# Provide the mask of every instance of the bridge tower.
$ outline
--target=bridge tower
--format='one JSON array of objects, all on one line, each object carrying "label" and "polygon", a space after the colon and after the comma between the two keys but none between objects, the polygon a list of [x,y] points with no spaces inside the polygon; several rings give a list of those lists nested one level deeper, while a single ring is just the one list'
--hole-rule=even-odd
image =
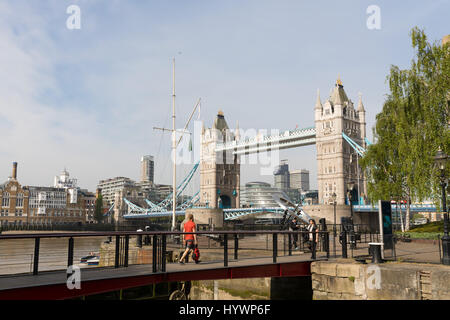
[{"label": "bridge tower", "polygon": [[317,153],[318,186],[319,196],[319,203],[324,204],[329,204],[333,202],[331,194],[335,193],[337,197],[337,204],[346,204],[348,183],[353,183],[354,185],[351,195],[353,202],[358,201],[358,195],[365,197],[367,188],[365,177],[358,163],[358,155],[342,136],[342,131],[354,141],[365,148],[366,127],[365,112],[361,96],[359,98],[357,109],[355,110],[353,102],[347,97],[340,79],[338,79],[332,92],[330,97],[322,104],[319,92],[318,93],[315,108],[316,147]]},{"label": "bridge tower", "polygon": [[239,156],[231,154],[233,152],[215,152],[217,144],[228,142],[239,139],[239,134],[234,134],[229,128],[225,120],[223,112],[219,111],[213,124],[212,128],[208,129],[202,127],[201,144],[200,169],[200,202],[205,205],[212,208],[234,208],[239,207],[240,185],[240,171]]}]

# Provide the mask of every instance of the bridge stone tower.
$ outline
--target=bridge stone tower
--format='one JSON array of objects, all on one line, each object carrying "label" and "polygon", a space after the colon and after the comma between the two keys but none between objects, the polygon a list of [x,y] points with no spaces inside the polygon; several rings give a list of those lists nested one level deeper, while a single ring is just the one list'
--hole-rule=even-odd
[{"label": "bridge stone tower", "polygon": [[332,193],[336,194],[337,204],[346,204],[348,184],[353,182],[354,186],[351,192],[352,201],[358,201],[358,195],[363,197],[367,194],[366,182],[364,174],[358,164],[358,156],[354,150],[342,136],[343,132],[361,146],[365,148],[366,127],[365,112],[360,94],[358,105],[356,111],[352,101],[347,97],[340,79],[338,79],[330,96],[322,105],[319,92],[314,110],[315,110],[315,118],[316,138],[318,181],[319,203],[324,204],[329,204],[333,202]]},{"label": "bridge stone tower", "polygon": [[219,111],[213,125],[209,130],[202,127],[201,143],[200,174],[200,202],[205,205],[212,208],[234,208],[239,207],[240,185],[240,170],[239,157],[229,152],[222,152],[216,153],[215,150],[217,144],[228,142],[239,139],[239,134],[235,134],[231,132],[225,120],[223,112]]}]

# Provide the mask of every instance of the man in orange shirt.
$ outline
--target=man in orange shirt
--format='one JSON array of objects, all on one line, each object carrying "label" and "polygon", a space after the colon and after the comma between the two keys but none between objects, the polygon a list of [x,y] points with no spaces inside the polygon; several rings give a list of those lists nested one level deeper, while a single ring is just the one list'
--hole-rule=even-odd
[{"label": "man in orange shirt", "polygon": [[[184,260],[186,256],[190,251],[194,249],[197,244],[197,238],[196,234],[185,234],[184,237],[185,242],[186,246],[186,249],[179,261],[180,264],[184,264]],[[193,220],[193,216],[191,213],[187,215],[187,219],[188,221],[184,224],[183,231],[186,232],[196,232],[196,226]]]}]

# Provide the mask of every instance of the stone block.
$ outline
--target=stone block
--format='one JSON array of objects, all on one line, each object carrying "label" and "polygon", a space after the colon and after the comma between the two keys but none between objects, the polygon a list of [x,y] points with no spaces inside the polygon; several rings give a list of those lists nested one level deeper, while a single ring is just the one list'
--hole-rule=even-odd
[{"label": "stone block", "polygon": [[435,299],[446,300],[450,300],[450,268],[446,268],[449,270],[437,270],[432,272],[431,279],[432,282],[431,287],[432,298]]},{"label": "stone block", "polygon": [[337,264],[336,273],[337,277],[353,277],[356,279],[360,277],[361,264]]},{"label": "stone block", "polygon": [[416,300],[420,299],[420,295],[417,278],[417,271],[407,269],[397,270],[384,266],[380,268],[380,288],[375,288],[367,284],[372,279],[366,278],[366,292],[369,300]]},{"label": "stone block", "polygon": [[313,300],[329,300],[328,298],[328,294],[327,292],[319,291],[314,291],[313,294]]},{"label": "stone block", "polygon": [[355,278],[354,285],[355,295],[361,298],[362,299],[367,299],[366,288],[365,283],[365,279],[363,276],[362,278],[356,279]]},{"label": "stone block", "polygon": [[342,295],[341,293],[327,292],[327,299],[325,300],[342,300]]},{"label": "stone block", "polygon": [[332,262],[313,262],[311,265],[311,273],[315,273],[325,275],[332,276],[336,276],[336,263]]},{"label": "stone block", "polygon": [[327,276],[317,275],[313,275],[312,278],[312,289],[314,290],[325,291],[327,290],[326,286],[327,282]]},{"label": "stone block", "polygon": [[328,277],[327,285],[328,287],[328,291],[336,293],[344,293],[355,294],[355,291],[354,282],[347,278],[332,277]]},{"label": "stone block", "polygon": [[353,294],[346,293],[342,293],[341,295],[341,299],[344,300],[362,300],[364,299],[360,296],[357,296]]}]

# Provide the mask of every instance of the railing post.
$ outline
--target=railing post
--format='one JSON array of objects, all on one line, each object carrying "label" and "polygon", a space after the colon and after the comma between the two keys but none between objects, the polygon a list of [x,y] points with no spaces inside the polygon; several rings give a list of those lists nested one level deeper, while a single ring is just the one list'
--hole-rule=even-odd
[{"label": "railing post", "polygon": [[224,250],[224,266],[227,267],[228,265],[228,234],[224,234],[224,246],[223,244]]},{"label": "railing post", "polygon": [[73,265],[73,259],[74,245],[74,241],[73,237],[71,237],[69,238],[68,249],[68,260],[67,267],[69,267]]},{"label": "railing post", "polygon": [[273,263],[275,263],[277,262],[278,246],[278,240],[277,233],[273,233]]},{"label": "railing post", "polygon": [[439,254],[439,258],[441,264],[443,261],[443,259],[441,253],[441,242],[440,233],[438,236],[438,240]]},{"label": "railing post", "polygon": [[342,258],[346,258],[348,257],[347,252],[347,235],[345,230],[342,230],[340,238],[341,236],[342,253]]},{"label": "railing post", "polygon": [[152,263],[152,270],[155,274],[157,271],[157,239],[157,235],[154,235],[153,238],[153,245],[152,252],[153,250]]},{"label": "railing post", "polygon": [[325,234],[325,238],[327,259],[329,259],[330,255],[329,237],[329,232],[326,232]]},{"label": "railing post", "polygon": [[120,249],[120,236],[118,235],[116,236],[115,245],[115,268],[117,268],[119,267]]},{"label": "railing post", "polygon": [[393,251],[394,261],[396,261],[396,250],[395,245],[396,245],[395,241],[396,243],[395,235],[392,235],[391,240],[392,238],[392,245]]},{"label": "railing post", "polygon": [[124,267],[128,267],[129,248],[129,235],[126,235],[125,238],[125,244],[124,261]]},{"label": "railing post", "polygon": [[166,272],[166,235],[164,234],[163,233],[161,242],[162,248],[162,257],[161,270],[162,272]]},{"label": "railing post", "polygon": [[238,234],[235,234],[234,237],[234,259],[237,260],[238,260],[238,253],[239,245]]},{"label": "railing post", "polygon": [[35,245],[34,256],[33,271],[33,275],[37,275],[38,274],[39,256],[40,242],[40,238],[38,237],[36,238],[35,239]]},{"label": "railing post", "polygon": [[288,255],[291,256],[292,256],[292,236],[289,232],[288,237]]}]

